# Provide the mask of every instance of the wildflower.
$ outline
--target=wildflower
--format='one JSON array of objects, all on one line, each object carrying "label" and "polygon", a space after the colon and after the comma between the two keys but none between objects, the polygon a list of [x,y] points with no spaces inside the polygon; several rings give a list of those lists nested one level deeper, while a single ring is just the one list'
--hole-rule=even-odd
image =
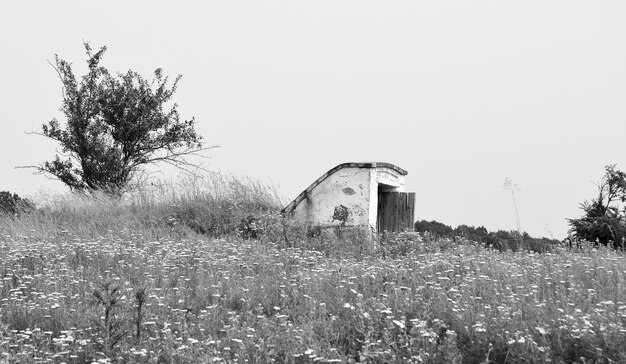
[{"label": "wildflower", "polygon": [[397,320],[393,320],[393,323],[401,329],[405,329],[405,327],[404,323],[401,323],[403,322]]}]

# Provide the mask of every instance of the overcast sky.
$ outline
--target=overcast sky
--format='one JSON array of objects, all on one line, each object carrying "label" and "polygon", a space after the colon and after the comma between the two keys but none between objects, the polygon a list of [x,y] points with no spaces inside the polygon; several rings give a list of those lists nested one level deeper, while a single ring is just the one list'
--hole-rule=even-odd
[{"label": "overcast sky", "polygon": [[273,181],[286,199],[293,198],[322,174],[339,163],[355,161],[391,162],[409,171],[406,190],[417,192],[417,218],[452,224],[482,225],[491,230],[516,228],[515,212],[510,194],[503,192],[503,181],[508,177],[521,188],[516,195],[522,229],[536,236],[564,237],[567,230],[566,218],[580,216],[579,203],[595,196],[594,184],[602,175],[606,164],[617,163],[619,169],[626,170],[626,1],[375,1],[205,1],[201,2],[145,1],[13,1],[0,4],[0,124],[0,189],[27,195],[39,190],[65,191],[63,184],[14,166],[39,163],[52,158],[57,146],[44,138],[24,133],[40,130],[41,124],[61,115],[61,84],[49,63],[56,54],[74,64],[76,73],[84,74],[86,56],[81,42],[89,41],[93,48],[109,47],[102,64],[112,71],[123,72],[131,68],[148,77],[159,66],[167,76],[184,75],[174,98],[184,119],[194,117],[207,144],[220,144],[222,148],[209,151],[208,167]]}]

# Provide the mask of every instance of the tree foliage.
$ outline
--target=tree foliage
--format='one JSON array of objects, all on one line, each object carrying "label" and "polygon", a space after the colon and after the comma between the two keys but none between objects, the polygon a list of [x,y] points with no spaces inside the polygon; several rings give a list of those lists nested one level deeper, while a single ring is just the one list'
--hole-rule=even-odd
[{"label": "tree foliage", "polygon": [[606,245],[611,243],[616,247],[622,247],[626,238],[626,208],[624,204],[626,201],[626,173],[616,169],[614,165],[609,165],[605,167],[605,173],[603,177],[597,185],[597,197],[589,201],[584,201],[580,206],[584,213],[583,217],[576,219],[568,219],[572,234],[577,238],[593,242],[598,242]]},{"label": "tree foliage", "polygon": [[428,233],[442,237],[448,237],[453,235],[454,229],[448,225],[435,221],[420,220],[415,222],[414,227],[415,231],[421,233],[428,232]]},{"label": "tree foliage", "polygon": [[0,214],[5,214],[13,216],[19,215],[26,212],[34,210],[34,204],[29,200],[21,197],[15,193],[11,194],[10,192],[6,191],[0,191]]},{"label": "tree foliage", "polygon": [[201,137],[194,129],[195,120],[181,120],[175,103],[167,110],[166,106],[171,100],[181,76],[177,77],[172,84],[168,86],[168,77],[163,76],[161,69],[156,69],[153,80],[148,80],[132,70],[114,75],[99,64],[107,48],[102,46],[95,54],[86,42],[88,72],[79,79],[75,76],[70,63],[55,56],[55,68],[63,86],[62,112],[67,120],[63,127],[56,118],[43,125],[43,135],[60,143],[62,158],[57,154],[54,159],[36,167],[41,172],[52,175],[75,191],[100,190],[110,193],[118,193],[127,187],[132,179],[148,164],[163,162],[185,169],[193,166],[184,158],[202,150]]}]

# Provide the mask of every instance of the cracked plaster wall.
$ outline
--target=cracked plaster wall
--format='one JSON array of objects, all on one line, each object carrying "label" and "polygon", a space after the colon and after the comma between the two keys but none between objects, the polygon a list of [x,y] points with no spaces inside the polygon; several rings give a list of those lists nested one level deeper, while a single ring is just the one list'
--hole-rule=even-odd
[{"label": "cracked plaster wall", "polygon": [[345,226],[368,225],[370,216],[371,182],[372,169],[360,168],[344,168],[332,174],[313,189],[304,200],[295,208],[294,215],[298,219],[325,226]]}]

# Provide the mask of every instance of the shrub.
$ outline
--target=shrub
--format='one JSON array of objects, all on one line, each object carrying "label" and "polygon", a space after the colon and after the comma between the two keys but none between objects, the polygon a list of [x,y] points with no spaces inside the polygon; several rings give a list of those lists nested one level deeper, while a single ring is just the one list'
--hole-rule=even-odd
[{"label": "shrub", "polygon": [[454,229],[447,225],[436,221],[430,221],[422,220],[415,223],[415,230],[423,234],[427,233],[428,235],[436,240],[437,238],[452,239],[462,238],[480,243],[487,247],[491,247],[500,251],[513,251],[528,250],[536,252],[542,252],[551,251],[554,246],[560,243],[557,239],[535,238],[525,232],[521,234],[516,231],[508,231],[500,230],[496,232],[489,232],[484,226],[476,227],[464,225],[460,225]]},{"label": "shrub", "polygon": [[12,194],[7,191],[0,191],[0,213],[16,216],[34,209],[34,204],[27,199],[23,199],[14,193]]},{"label": "shrub", "polygon": [[201,136],[194,130],[195,120],[180,120],[176,102],[167,111],[164,106],[170,103],[181,76],[177,77],[171,87],[160,69],[156,69],[153,80],[148,80],[131,70],[123,74],[112,75],[100,62],[106,50],[104,46],[94,53],[88,43],[84,43],[88,59],[88,73],[79,78],[74,74],[70,62],[55,57],[54,67],[63,86],[63,97],[61,110],[66,118],[65,126],[55,119],[42,126],[42,135],[61,144],[64,160],[57,154],[53,160],[34,167],[40,172],[50,174],[75,191],[97,191],[118,194],[125,191],[145,166],[163,162],[187,170],[195,166],[184,158],[202,151]]},{"label": "shrub", "polygon": [[605,174],[597,185],[597,198],[581,203],[580,207],[585,213],[581,218],[567,219],[571,228],[570,232],[578,239],[599,243],[605,245],[611,243],[616,249],[622,248],[626,239],[626,208],[624,205],[626,202],[626,173],[615,168],[615,165],[607,165],[605,168]]},{"label": "shrub", "polygon": [[454,230],[450,226],[433,220],[429,222],[425,220],[421,220],[414,223],[415,232],[416,231],[421,233],[428,232],[431,234],[443,237],[450,236]]}]

